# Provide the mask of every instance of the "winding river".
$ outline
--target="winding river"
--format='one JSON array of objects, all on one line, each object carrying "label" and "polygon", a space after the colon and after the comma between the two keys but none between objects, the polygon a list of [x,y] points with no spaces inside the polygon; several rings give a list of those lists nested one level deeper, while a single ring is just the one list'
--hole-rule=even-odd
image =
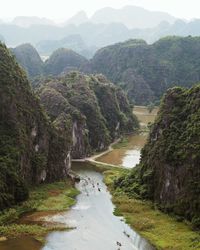
[{"label": "winding river", "polygon": [[[61,232],[54,232],[49,234],[43,247],[34,239],[30,237],[24,237],[20,239],[15,239],[0,243],[0,250],[153,250],[154,248],[144,239],[127,225],[122,218],[113,215],[114,207],[111,200],[111,196],[104,183],[102,174],[87,168],[83,167],[82,163],[75,163],[74,169],[81,177],[81,181],[75,186],[80,190],[80,194],[77,197],[77,201],[76,205],[72,207],[70,211],[47,216],[46,220],[63,223],[74,228],[73,230]],[[144,145],[147,137],[147,133],[143,133],[136,135],[132,135],[127,138],[128,142],[125,146],[120,149],[116,149],[98,158],[98,161],[119,165],[129,168],[135,166],[139,161],[141,149]],[[134,112],[138,117],[142,126],[145,128],[148,122],[152,122],[156,116],[157,110],[154,110],[150,115],[145,107],[135,107]]]},{"label": "winding river", "polygon": [[150,114],[147,108],[142,106],[136,106],[133,111],[134,113],[138,118],[141,127],[143,132],[138,133],[140,134],[135,134],[127,136],[126,138],[127,142],[124,147],[118,148],[117,148],[98,158],[95,160],[105,163],[117,165],[122,166],[126,168],[131,168],[138,164],[140,160],[140,152],[144,145],[145,145],[148,135],[147,128],[148,124],[153,122],[157,114],[158,109],[156,107]]}]

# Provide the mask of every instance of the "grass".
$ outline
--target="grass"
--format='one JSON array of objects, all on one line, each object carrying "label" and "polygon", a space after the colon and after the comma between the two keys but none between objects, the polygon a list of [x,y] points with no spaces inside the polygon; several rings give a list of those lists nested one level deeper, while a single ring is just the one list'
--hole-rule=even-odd
[{"label": "grass", "polygon": [[63,211],[68,210],[71,206],[75,204],[75,199],[74,199],[79,193],[79,191],[72,187],[70,181],[68,182],[58,182],[51,184],[46,184],[42,185],[31,192],[30,196],[30,200],[36,202],[36,211]]},{"label": "grass", "polygon": [[19,205],[12,208],[4,211],[0,213],[0,237],[12,238],[21,236],[28,235],[32,236],[43,241],[47,233],[56,230],[67,230],[66,226],[53,224],[47,226],[39,225],[28,225],[20,224],[16,223],[20,217],[24,214],[30,212],[38,212],[42,211],[49,212],[53,211],[56,212],[64,211],[68,210],[71,206],[75,204],[75,198],[80,192],[74,188],[69,180],[61,182],[57,182],[49,184],[43,184],[39,186],[32,188],[30,192],[30,196],[28,200]]},{"label": "grass", "polygon": [[19,237],[23,235],[23,236],[30,235],[28,236],[38,237],[45,236],[48,232],[56,230],[60,231],[65,230],[65,227],[52,226],[48,227],[44,227],[37,225],[30,225],[16,224],[13,224],[5,226],[0,226],[0,235],[2,235],[5,237],[10,238],[14,238]]},{"label": "grass", "polygon": [[200,250],[200,236],[199,232],[192,231],[190,225],[185,222],[179,222],[173,217],[163,213],[154,207],[154,205],[150,202],[140,200],[136,199],[130,198],[119,190],[117,191],[113,190],[112,186],[113,180],[121,175],[122,170],[116,170],[115,169],[104,172],[105,182],[108,186],[113,196],[113,202],[116,206],[115,215],[122,216],[125,218],[127,223],[141,235],[149,241],[153,245],[158,249],[167,250]]},{"label": "grass", "polygon": [[129,143],[128,138],[129,137],[124,136],[120,141],[112,146],[113,149],[120,149],[128,146]]}]

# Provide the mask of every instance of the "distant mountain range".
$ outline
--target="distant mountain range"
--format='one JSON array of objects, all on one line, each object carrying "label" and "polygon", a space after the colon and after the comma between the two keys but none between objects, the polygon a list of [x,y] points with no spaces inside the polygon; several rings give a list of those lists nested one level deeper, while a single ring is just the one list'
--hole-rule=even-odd
[{"label": "distant mountain range", "polygon": [[86,13],[87,12],[81,11],[79,12],[73,16],[65,22],[63,24],[64,26],[70,24],[79,25],[83,23],[89,22],[89,19]]},{"label": "distant mountain range", "polygon": [[75,35],[70,35],[60,40],[43,40],[36,44],[36,48],[40,55],[44,55],[49,56],[54,51],[57,49],[62,48],[67,48],[71,49],[84,56],[87,58],[91,58],[97,49],[98,48],[94,46],[88,47],[81,37],[82,36],[78,35],[74,34]]},{"label": "distant mountain range", "polygon": [[95,14],[91,17],[90,21],[94,23],[102,23],[107,24],[115,22],[116,23],[121,23],[123,24],[130,29],[137,28],[141,29],[146,28],[151,28],[157,26],[160,22],[165,21],[166,21],[172,24],[176,19],[176,18],[168,14],[169,13],[154,11],[150,11],[140,7],[134,6],[126,6],[120,9],[106,8],[104,8],[99,10],[95,12]]},{"label": "distant mountain range", "polygon": [[[123,23],[128,29],[136,28],[140,29],[147,28],[151,28],[157,26],[160,22],[165,21],[171,24],[176,20],[176,18],[167,13],[163,12],[154,11],[150,11],[140,7],[134,6],[126,6],[120,9],[116,9],[108,7],[98,10],[93,14],[91,18],[87,16],[86,12],[80,11],[63,23],[61,25],[65,26],[71,24],[78,25],[89,22],[91,23],[98,24]],[[54,22],[46,18],[32,17],[20,16],[15,18],[12,22],[12,24],[17,25],[23,27],[29,27],[35,25],[56,25]]]},{"label": "distant mountain range", "polygon": [[46,18],[42,18],[34,16],[29,17],[27,16],[18,16],[13,19],[12,24],[22,27],[26,27],[25,28],[29,27],[33,25],[55,25],[54,21],[51,20]]},{"label": "distant mountain range", "polygon": [[45,56],[51,54],[55,49],[63,47],[64,48],[71,49],[88,58],[91,58],[98,49],[115,43],[122,42],[129,39],[143,39],[148,43],[152,43],[163,37],[172,35],[181,36],[200,36],[200,19],[196,19],[189,22],[177,19],[166,13],[149,11],[142,8],[132,6],[128,6],[118,10],[110,8],[105,8],[98,11],[89,19],[84,11],[78,13],[64,23],[57,25],[50,20],[36,17],[18,17],[14,19],[12,23],[0,23],[0,39],[5,41],[8,46],[13,47],[25,43],[30,43],[36,47],[41,55]]}]

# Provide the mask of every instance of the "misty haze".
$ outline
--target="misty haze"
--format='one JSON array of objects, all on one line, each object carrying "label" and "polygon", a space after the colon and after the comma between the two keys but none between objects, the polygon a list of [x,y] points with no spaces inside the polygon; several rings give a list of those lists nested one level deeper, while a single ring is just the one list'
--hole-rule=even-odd
[{"label": "misty haze", "polygon": [[181,250],[200,250],[200,78],[200,4],[194,0],[185,2],[178,0],[75,0],[71,3],[64,0],[50,1],[7,0],[1,3],[0,18],[0,250]]}]

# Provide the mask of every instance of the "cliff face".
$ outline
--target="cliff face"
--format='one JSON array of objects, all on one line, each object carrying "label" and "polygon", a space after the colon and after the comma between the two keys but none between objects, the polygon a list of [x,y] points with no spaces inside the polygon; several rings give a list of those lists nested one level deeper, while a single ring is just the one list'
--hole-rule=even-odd
[{"label": "cliff face", "polygon": [[152,129],[148,142],[142,151],[141,166],[141,180],[143,185],[147,187],[145,195],[161,206],[166,211],[171,212],[184,217],[196,223],[198,218],[200,218],[200,153],[199,155],[200,145],[200,86],[196,86],[189,90],[181,88],[175,88],[168,91],[163,100],[158,117]]},{"label": "cliff face", "polygon": [[133,115],[127,99],[123,91],[115,86],[102,76],[87,76],[77,72],[72,72],[63,77],[47,80],[37,91],[40,97],[42,103],[53,121],[62,114],[67,114],[70,116],[71,124],[72,150],[72,156],[75,158],[81,158],[91,153],[91,150],[96,151],[100,151],[106,149],[112,140],[125,132],[133,132],[138,126],[137,120]]},{"label": "cliff face", "polygon": [[65,85],[65,83],[60,80],[56,79],[52,79],[39,89],[38,88],[37,92],[40,98],[41,103],[44,107],[51,120],[53,124],[57,124],[58,121],[64,124],[67,124],[68,131],[65,135],[65,140],[69,142],[72,155],[73,158],[79,158],[86,157],[90,152],[90,148],[87,135],[86,123],[86,119],[76,107],[71,105],[66,97],[69,93],[70,89]]},{"label": "cliff face", "polygon": [[152,200],[159,208],[168,213],[172,213],[184,219],[190,220],[196,228],[200,228],[200,153],[199,155],[200,147],[200,86],[198,85],[188,90],[183,88],[178,87],[168,90],[163,100],[156,120],[151,130],[147,143],[142,150],[142,152],[140,164],[129,173],[121,177],[115,181],[115,188],[120,188],[130,196]]},{"label": "cliff face", "polygon": [[34,95],[29,84],[24,72],[20,68],[4,45],[0,44],[0,132],[0,209],[10,206],[27,198],[28,194],[27,184],[37,184],[44,181],[57,180],[62,178],[66,175],[69,165],[67,161],[68,157],[69,146],[67,142],[63,140],[62,133],[65,133],[66,129],[62,127],[61,122],[57,122],[56,127],[49,123],[40,105],[38,100]]},{"label": "cliff face", "polygon": [[107,128],[108,128],[112,140],[119,137],[123,133],[128,133],[133,132],[133,128],[138,128],[138,121],[132,113],[132,109],[126,95],[121,88],[117,87],[106,79],[106,77],[102,75],[97,75],[91,78],[90,85],[94,92],[97,98],[100,109],[102,114],[105,119]]}]

